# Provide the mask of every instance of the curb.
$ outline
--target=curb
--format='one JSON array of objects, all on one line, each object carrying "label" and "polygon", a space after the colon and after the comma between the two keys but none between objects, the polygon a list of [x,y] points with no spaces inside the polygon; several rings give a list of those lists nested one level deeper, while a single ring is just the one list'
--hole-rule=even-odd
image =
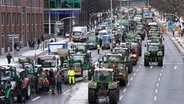
[{"label": "curb", "polygon": [[184,55],[184,49],[183,45],[181,45],[178,41],[178,40],[171,38],[170,37],[171,40],[177,48],[179,52],[183,55]]}]

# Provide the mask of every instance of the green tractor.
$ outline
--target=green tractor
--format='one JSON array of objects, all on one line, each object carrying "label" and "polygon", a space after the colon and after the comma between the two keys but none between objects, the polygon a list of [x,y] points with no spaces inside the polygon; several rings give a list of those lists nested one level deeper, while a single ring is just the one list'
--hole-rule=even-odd
[{"label": "green tractor", "polygon": [[88,100],[89,104],[96,104],[98,99],[103,98],[109,98],[109,100],[110,104],[117,104],[119,100],[120,89],[119,88],[119,81],[116,80],[114,76],[115,76],[114,70],[113,69],[103,68],[98,68],[100,69],[95,69],[94,72],[94,76],[92,80],[88,83]]},{"label": "green tractor", "polygon": [[122,54],[122,58],[126,64],[128,68],[128,73],[132,73],[133,69],[133,61],[131,57],[129,56],[130,54],[130,49],[126,48],[119,47],[115,47],[113,50],[114,55],[115,53],[120,54]]},{"label": "green tractor", "polygon": [[147,41],[147,45],[152,44],[160,46],[160,48],[162,51],[163,55],[165,55],[165,51],[164,42],[163,43],[164,39],[161,37],[150,37]]},{"label": "green tractor", "polygon": [[31,94],[31,90],[29,80],[21,75],[19,72],[23,71],[25,69],[16,69],[16,67],[8,65],[1,65],[0,68],[0,75],[1,89],[0,87],[1,91],[1,96],[3,96],[4,100],[1,100],[5,102],[1,104],[14,104],[14,101],[17,101],[21,103],[21,102],[25,102],[25,100],[30,98]]},{"label": "green tractor", "polygon": [[99,62],[99,67],[102,68],[110,68],[114,69],[115,74],[115,78],[119,81],[120,81],[120,85],[122,86],[126,86],[128,83],[128,69],[126,64],[122,58],[122,54],[117,54],[109,53],[103,56],[98,60]]},{"label": "green tractor", "polygon": [[164,54],[163,56],[162,48],[158,45],[149,44],[147,47],[147,49],[144,54],[144,66],[149,66],[149,62],[158,62],[158,66],[163,66],[163,60]]},{"label": "green tractor", "polygon": [[85,54],[87,54],[88,47],[86,43],[76,43],[72,45],[71,46],[72,50],[69,51],[74,51],[74,53],[78,53],[79,52]]},{"label": "green tractor", "polygon": [[72,67],[70,68],[74,69],[75,73],[75,77],[83,77],[83,71],[85,70],[89,70],[91,67],[91,60],[90,62],[91,58],[91,52],[89,51],[85,54],[84,54],[80,52],[79,52],[75,54],[70,54],[67,59],[65,59],[63,63],[63,67],[65,71],[64,72],[64,78],[65,82],[68,82],[68,77],[67,75],[68,67]]}]

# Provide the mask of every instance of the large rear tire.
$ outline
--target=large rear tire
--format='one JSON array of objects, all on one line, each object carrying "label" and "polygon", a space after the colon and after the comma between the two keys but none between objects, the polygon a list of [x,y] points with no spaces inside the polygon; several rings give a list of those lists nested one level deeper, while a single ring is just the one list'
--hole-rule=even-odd
[{"label": "large rear tire", "polygon": [[27,91],[26,94],[26,99],[30,99],[31,97],[31,86],[32,85],[28,84],[26,90]]},{"label": "large rear tire", "polygon": [[163,66],[163,58],[162,57],[158,57],[158,66]]},{"label": "large rear tire", "polygon": [[146,57],[144,59],[144,66],[149,66],[149,59],[150,58]]},{"label": "large rear tire", "polygon": [[119,89],[117,88],[118,89],[110,90],[109,93],[109,100],[110,104],[117,104],[119,100]]},{"label": "large rear tire", "polygon": [[128,73],[132,73],[133,69],[133,64],[132,60],[131,60],[128,65],[129,65],[128,68]]},{"label": "large rear tire", "polygon": [[96,92],[94,89],[88,89],[88,103],[91,104],[96,104],[97,97]]}]

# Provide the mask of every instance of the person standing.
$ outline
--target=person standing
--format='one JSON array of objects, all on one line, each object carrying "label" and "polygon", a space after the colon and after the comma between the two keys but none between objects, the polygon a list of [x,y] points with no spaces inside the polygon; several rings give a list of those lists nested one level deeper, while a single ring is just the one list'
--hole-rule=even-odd
[{"label": "person standing", "polygon": [[38,46],[37,47],[38,50],[41,43],[41,40],[39,38],[37,41]]},{"label": "person standing", "polygon": [[61,93],[62,93],[62,77],[60,73],[60,71],[58,71],[56,75],[56,80],[57,90],[58,94]]},{"label": "person standing", "polygon": [[69,82],[70,86],[71,84],[75,84],[75,72],[71,67],[68,71]]},{"label": "person standing", "polygon": [[6,57],[8,62],[9,65],[11,62],[12,57],[10,53],[8,53]]},{"label": "person standing", "polygon": [[100,44],[97,44],[98,55],[100,52]]}]

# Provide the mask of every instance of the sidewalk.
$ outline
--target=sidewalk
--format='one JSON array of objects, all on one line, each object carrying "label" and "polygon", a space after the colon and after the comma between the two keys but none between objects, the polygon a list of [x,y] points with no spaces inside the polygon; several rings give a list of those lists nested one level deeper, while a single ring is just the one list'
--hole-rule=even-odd
[{"label": "sidewalk", "polygon": [[[11,64],[16,64],[18,60],[18,57],[24,56],[27,57],[31,57],[32,58],[37,57],[41,55],[47,54],[48,50],[48,48],[47,47],[50,40],[46,40],[45,42],[45,46],[43,50],[43,41],[41,44],[39,48],[40,49],[36,49],[36,48],[31,50],[29,47],[20,48],[22,49],[19,51],[17,51],[15,52],[14,63],[13,60]],[[7,53],[2,53],[4,54],[0,55],[0,65],[7,64],[8,64],[7,61],[6,57]],[[68,43],[69,39],[68,38],[64,39],[65,38],[58,38],[58,41],[67,41]],[[11,54],[13,53],[11,52],[10,52]],[[37,47],[36,45],[35,47]]]}]

